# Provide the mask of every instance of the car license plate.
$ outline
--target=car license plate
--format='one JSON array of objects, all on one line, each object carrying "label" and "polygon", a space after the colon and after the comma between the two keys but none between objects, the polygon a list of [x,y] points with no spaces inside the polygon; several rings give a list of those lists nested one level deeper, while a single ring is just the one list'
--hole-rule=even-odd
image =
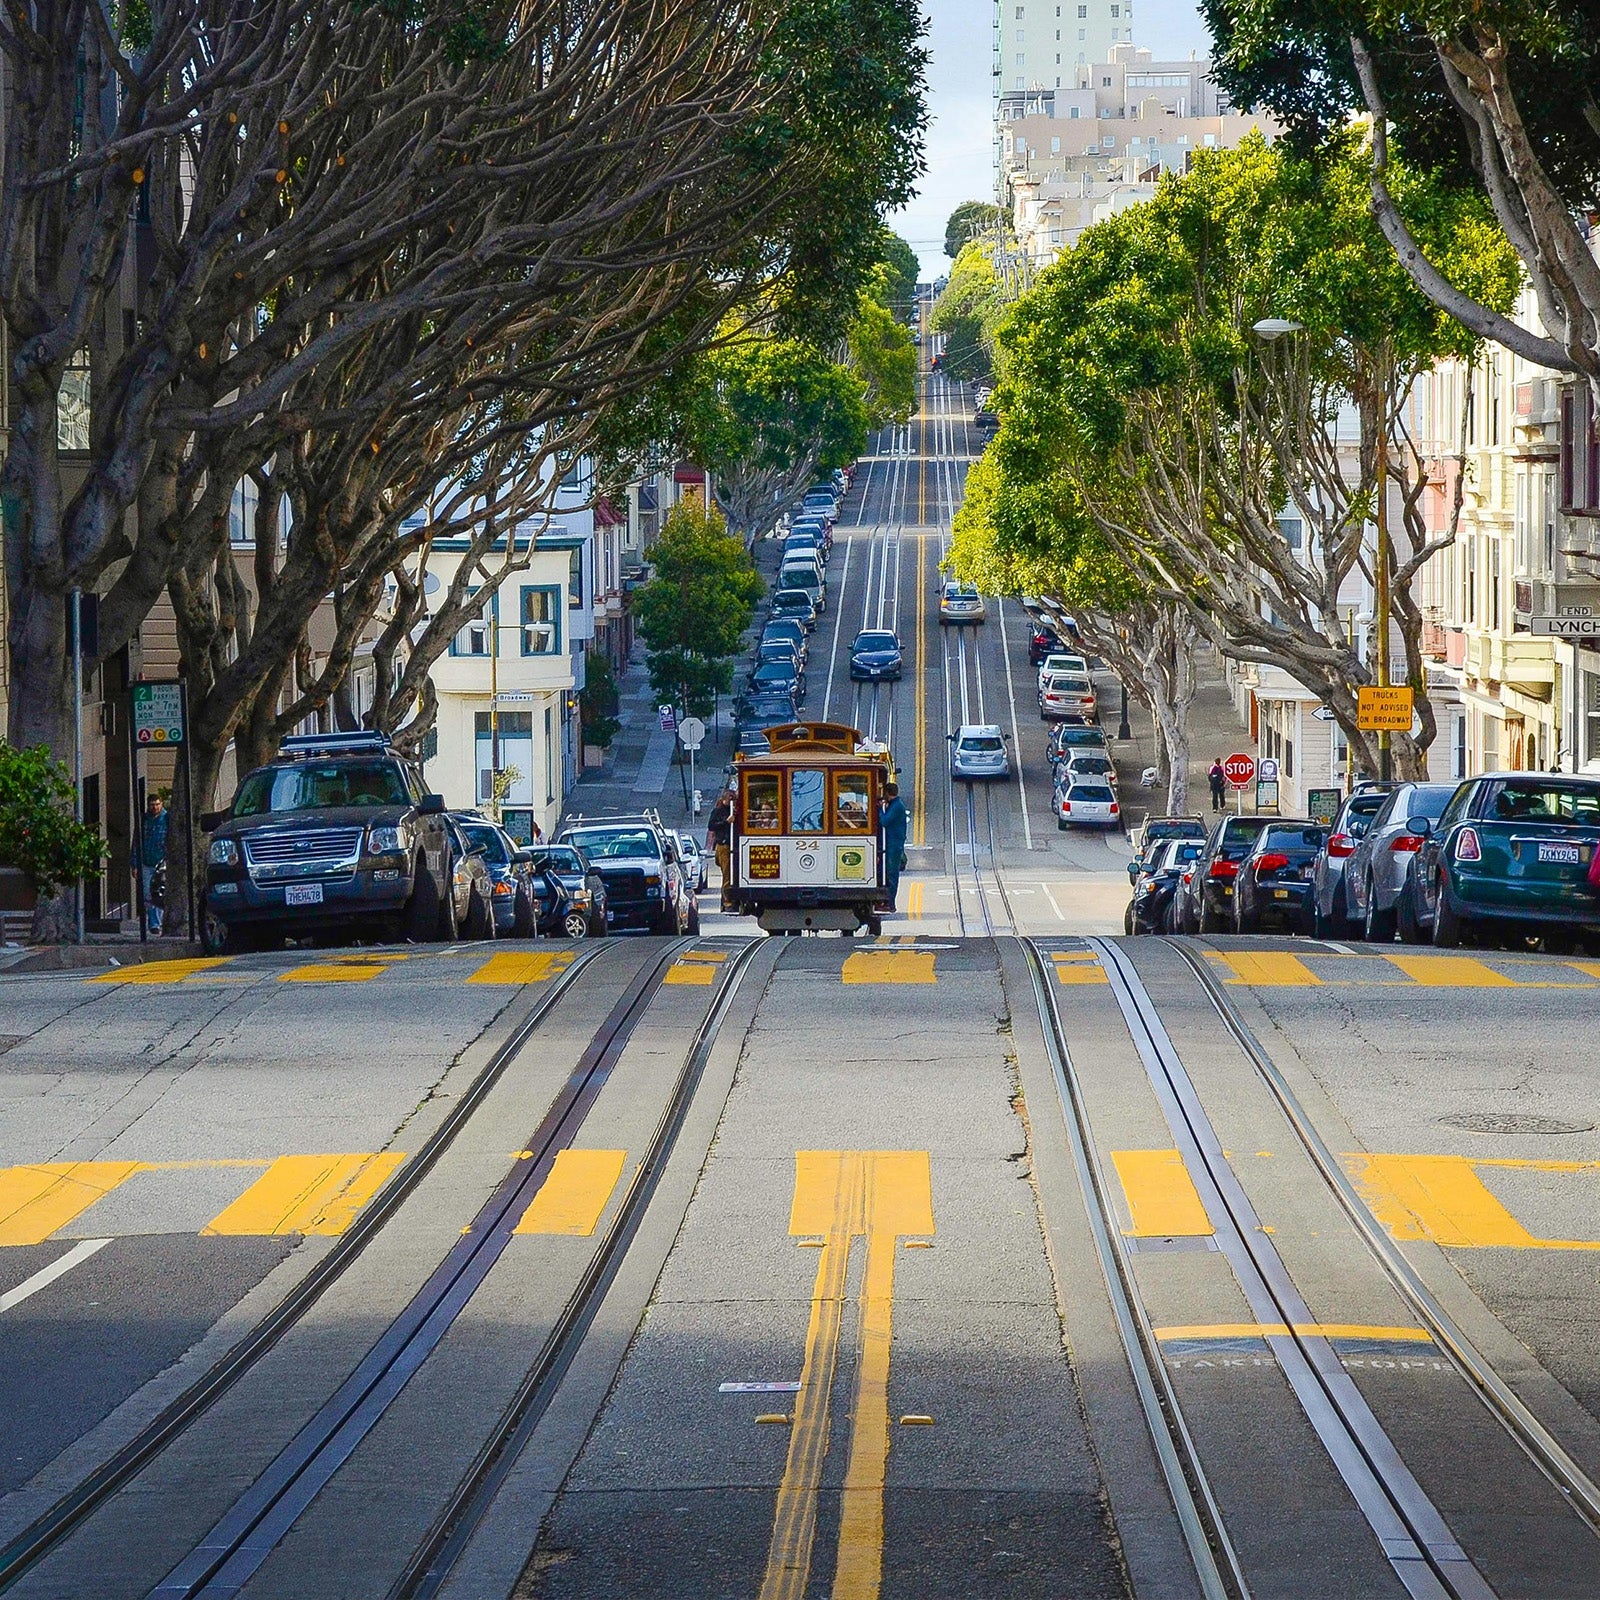
[{"label": "car license plate", "polygon": [[1538,847],[1538,861],[1542,863],[1580,864],[1582,859],[1580,848],[1576,844],[1558,843],[1540,843]]},{"label": "car license plate", "polygon": [[323,904],[323,886],[319,883],[299,885],[290,885],[285,887],[285,902],[287,906],[297,906]]},{"label": "car license plate", "polygon": [[1289,890],[1280,888],[1273,891],[1275,899],[1285,900],[1289,898]]}]

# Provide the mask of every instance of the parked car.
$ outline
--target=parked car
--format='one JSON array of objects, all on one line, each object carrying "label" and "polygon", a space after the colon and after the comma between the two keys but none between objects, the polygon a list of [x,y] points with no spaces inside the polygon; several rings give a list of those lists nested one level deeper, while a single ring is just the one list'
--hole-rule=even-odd
[{"label": "parked car", "polygon": [[1037,689],[1042,692],[1048,678],[1057,673],[1066,673],[1084,676],[1089,676],[1089,669],[1085,656],[1061,648],[1049,653],[1039,665],[1037,680]]},{"label": "parked car", "polygon": [[764,692],[758,694],[747,694],[735,703],[735,721],[740,730],[763,730],[770,727],[792,723],[798,720],[798,707],[792,694]]},{"label": "parked car", "polygon": [[228,952],[334,930],[384,939],[455,938],[457,930],[453,845],[443,796],[427,793],[416,767],[398,756],[382,733],[287,737],[274,761],[245,774],[228,809],[201,815],[201,828],[210,836],[203,894],[202,941],[209,954]]},{"label": "parked car", "polygon": [[955,624],[959,625],[980,624],[986,620],[986,606],[981,596],[973,585],[947,581],[942,587],[939,604],[939,620],[941,624]]},{"label": "parked car", "polygon": [[1118,783],[1115,765],[1106,753],[1085,747],[1069,748],[1062,762],[1057,765],[1057,772],[1070,777],[1074,781],[1080,780],[1103,781],[1116,791]]},{"label": "parked car", "polygon": [[1181,839],[1203,842],[1208,834],[1203,819],[1195,815],[1155,815],[1147,818],[1134,835],[1136,854],[1140,859],[1152,851],[1155,845],[1162,841]]},{"label": "parked car", "polygon": [[765,732],[750,728],[744,728],[737,733],[737,753],[746,756],[769,754],[771,750],[771,744]]},{"label": "parked car", "polygon": [[963,725],[948,737],[951,743],[951,777],[956,780],[980,780],[1009,777],[1010,767],[1005,736],[998,725]]},{"label": "parked car", "polygon": [[[530,880],[534,890],[538,934],[570,938],[603,937],[608,931],[608,898],[604,876],[594,869],[581,849],[575,845],[556,843],[526,847]],[[547,875],[555,877],[563,893],[559,899],[550,890]]]},{"label": "parked car", "polygon": [[705,890],[707,879],[707,869],[703,851],[695,834],[679,830],[674,833],[684,861],[685,871],[691,892],[697,895]]},{"label": "parked car", "polygon": [[1173,896],[1185,866],[1199,858],[1205,848],[1203,839],[1180,837],[1153,841],[1143,861],[1130,862],[1130,876],[1133,881],[1133,896],[1125,917],[1125,932],[1136,935],[1173,932],[1170,922]]},{"label": "parked car", "polygon": [[779,593],[798,590],[808,595],[818,616],[826,610],[826,584],[818,564],[809,558],[801,562],[786,561],[780,570],[778,578]]},{"label": "parked car", "polygon": [[903,671],[903,657],[900,642],[893,632],[885,630],[864,630],[857,635],[851,647],[850,676],[853,681],[899,680]]},{"label": "parked car", "polygon": [[1065,769],[1059,769],[1051,795],[1059,830],[1075,826],[1121,826],[1120,805],[1110,785],[1095,781],[1070,779]]},{"label": "parked car", "polygon": [[1436,824],[1456,789],[1456,784],[1400,783],[1387,793],[1345,866],[1343,885],[1348,914],[1361,937],[1373,942],[1391,942],[1396,935],[1398,911],[1416,856],[1425,841],[1422,834],[1412,831],[1411,820],[1419,815]]},{"label": "parked car", "polygon": [[807,634],[803,623],[794,618],[773,618],[764,625],[760,639],[761,644],[779,640],[788,640],[795,645],[800,662],[804,664],[808,653]]},{"label": "parked car", "polygon": [[1419,938],[1429,929],[1435,945],[1450,948],[1477,937],[1542,938],[1546,948],[1570,949],[1575,939],[1600,945],[1600,892],[1588,881],[1600,840],[1600,777],[1522,772],[1496,772],[1465,780],[1455,791],[1436,824],[1421,816],[1412,819],[1413,830],[1425,838],[1407,885],[1410,908],[1401,918],[1402,928]]},{"label": "parked car", "polygon": [[1079,749],[1103,753],[1109,753],[1104,730],[1097,725],[1078,722],[1059,722],[1052,728],[1047,748],[1047,758],[1053,766],[1059,765],[1070,751]]},{"label": "parked car", "polygon": [[449,813],[469,847],[479,853],[490,880],[490,903],[496,934],[531,938],[536,932],[538,894],[531,881],[531,851],[518,846],[499,824],[476,810]]},{"label": "parked car", "polygon": [[1046,721],[1073,721],[1090,724],[1098,721],[1097,697],[1089,677],[1074,673],[1054,673],[1041,685],[1038,698],[1040,712]]},{"label": "parked car", "polygon": [[1036,667],[1042,664],[1051,653],[1065,650],[1066,642],[1051,627],[1036,624],[1030,635],[1028,654],[1029,663]]},{"label": "parked car", "polygon": [[815,628],[818,615],[818,609],[811,596],[804,588],[779,588],[773,593],[770,614],[773,619],[791,618],[800,622],[808,632]]},{"label": "parked car", "polygon": [[807,492],[802,503],[802,511],[818,516],[830,524],[838,518],[838,502],[831,487],[813,488]]},{"label": "parked car", "polygon": [[756,666],[750,677],[750,690],[753,697],[770,693],[791,695],[797,704],[804,699],[805,685],[804,675],[790,657],[780,660],[765,661]]},{"label": "parked car", "polygon": [[786,638],[763,639],[758,642],[753,666],[759,666],[774,662],[786,663],[798,675],[803,675],[806,653],[803,646],[797,646],[793,640]]},{"label": "parked car", "polygon": [[1252,846],[1239,865],[1234,882],[1233,927],[1237,934],[1255,933],[1274,923],[1287,931],[1312,932],[1311,898],[1313,865],[1326,837],[1327,829],[1309,819],[1271,820],[1258,833]]},{"label": "parked car", "polygon": [[1358,785],[1343,803],[1316,862],[1313,880],[1313,910],[1314,930],[1318,938],[1350,938],[1357,936],[1347,903],[1344,876],[1349,860],[1383,802],[1390,784],[1369,782]]},{"label": "parked car", "polygon": [[1179,933],[1213,933],[1231,925],[1235,879],[1241,862],[1254,843],[1257,835],[1273,818],[1235,815],[1222,818],[1213,828],[1202,857],[1187,870],[1176,899],[1173,920]]},{"label": "parked car", "polygon": [[493,908],[494,880],[485,858],[485,846],[471,839],[462,828],[458,813],[447,813],[446,826],[449,840],[451,875],[450,891],[451,901],[446,912],[460,936],[470,940],[493,939],[496,926]]},{"label": "parked car", "polygon": [[610,927],[638,926],[654,934],[699,933],[698,903],[690,893],[679,847],[655,812],[596,818],[576,818],[562,828],[555,842],[576,846],[605,881]]}]

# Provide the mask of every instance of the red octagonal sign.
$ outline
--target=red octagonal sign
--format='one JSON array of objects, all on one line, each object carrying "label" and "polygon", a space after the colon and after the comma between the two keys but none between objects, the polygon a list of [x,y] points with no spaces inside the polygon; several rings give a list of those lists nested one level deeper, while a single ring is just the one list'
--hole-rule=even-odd
[{"label": "red octagonal sign", "polygon": [[1255,775],[1256,763],[1253,757],[1245,753],[1236,753],[1229,756],[1223,764],[1223,771],[1230,784],[1240,788],[1247,787]]}]

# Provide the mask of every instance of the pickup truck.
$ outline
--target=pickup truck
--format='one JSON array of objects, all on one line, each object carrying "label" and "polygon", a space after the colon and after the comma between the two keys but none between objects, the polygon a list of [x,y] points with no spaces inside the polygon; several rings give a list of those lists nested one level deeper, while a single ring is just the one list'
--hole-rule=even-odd
[{"label": "pickup truck", "polygon": [[1498,771],[1469,779],[1460,784],[1435,825],[1423,816],[1411,818],[1407,830],[1423,839],[1407,889],[1412,902],[1399,919],[1403,937],[1423,938],[1430,929],[1434,945],[1453,948],[1479,935],[1542,937],[1547,948],[1570,948],[1575,939],[1600,940],[1600,892],[1588,880],[1600,839],[1600,779],[1573,775]]},{"label": "pickup truck", "polygon": [[646,811],[636,815],[591,817],[574,816],[561,828],[555,843],[577,847],[605,886],[609,928],[633,927],[668,936],[699,933],[699,903],[690,889],[677,843],[656,812]]}]

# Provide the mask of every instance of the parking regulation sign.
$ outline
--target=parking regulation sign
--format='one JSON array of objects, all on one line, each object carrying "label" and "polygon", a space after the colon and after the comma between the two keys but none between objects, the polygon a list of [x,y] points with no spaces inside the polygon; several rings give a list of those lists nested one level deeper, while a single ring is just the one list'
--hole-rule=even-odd
[{"label": "parking regulation sign", "polygon": [[1246,753],[1233,753],[1223,762],[1223,772],[1229,783],[1238,788],[1247,787],[1255,776],[1256,766],[1254,758]]},{"label": "parking regulation sign", "polygon": [[131,687],[131,725],[135,744],[144,747],[182,744],[185,740],[182,687],[179,682],[134,683]]}]

